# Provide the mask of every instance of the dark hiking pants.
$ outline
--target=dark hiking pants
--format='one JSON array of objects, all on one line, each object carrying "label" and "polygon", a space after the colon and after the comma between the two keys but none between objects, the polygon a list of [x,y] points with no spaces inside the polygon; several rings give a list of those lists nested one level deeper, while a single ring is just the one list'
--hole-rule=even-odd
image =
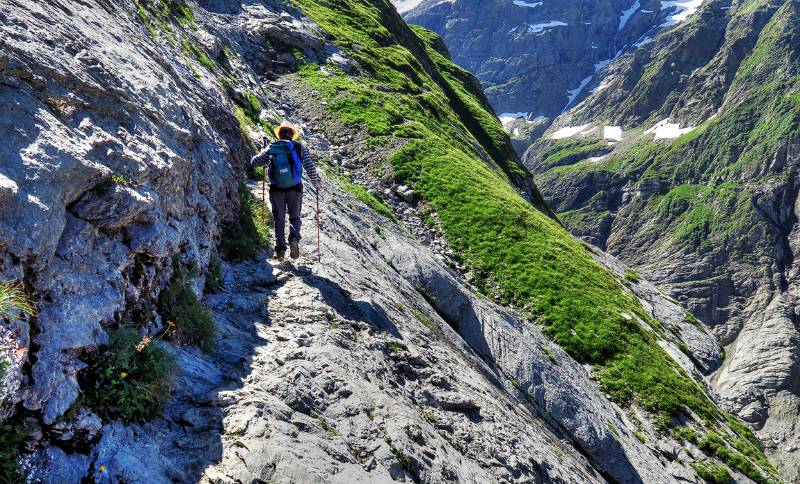
[{"label": "dark hiking pants", "polygon": [[302,188],[284,190],[276,189],[270,190],[270,200],[274,222],[274,226],[276,241],[275,251],[278,253],[285,252],[287,247],[285,231],[286,220],[286,215],[288,210],[290,224],[289,241],[300,241],[302,199],[303,195]]}]

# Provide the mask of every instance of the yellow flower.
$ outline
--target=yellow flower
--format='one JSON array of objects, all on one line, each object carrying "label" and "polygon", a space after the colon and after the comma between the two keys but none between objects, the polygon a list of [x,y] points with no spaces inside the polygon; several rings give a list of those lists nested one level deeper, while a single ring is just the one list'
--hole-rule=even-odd
[{"label": "yellow flower", "polygon": [[125,372],[121,372],[120,377],[121,379],[125,379],[126,378],[128,374]]},{"label": "yellow flower", "polygon": [[105,466],[101,465],[100,467],[99,465],[98,471],[101,472],[105,472],[106,468]]},{"label": "yellow flower", "polygon": [[141,341],[137,344],[136,349],[137,353],[142,351],[149,345],[152,340],[149,336],[144,336]]}]

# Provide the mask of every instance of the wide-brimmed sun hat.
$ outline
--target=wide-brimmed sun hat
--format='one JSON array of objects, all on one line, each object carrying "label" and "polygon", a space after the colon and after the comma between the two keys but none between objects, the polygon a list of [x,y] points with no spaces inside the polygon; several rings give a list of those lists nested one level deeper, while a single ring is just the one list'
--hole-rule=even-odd
[{"label": "wide-brimmed sun hat", "polygon": [[279,134],[282,129],[287,128],[292,131],[292,135],[291,140],[295,140],[299,137],[299,133],[297,129],[293,125],[287,121],[283,121],[279,126],[274,127],[273,132],[276,138],[277,139],[281,139]]}]

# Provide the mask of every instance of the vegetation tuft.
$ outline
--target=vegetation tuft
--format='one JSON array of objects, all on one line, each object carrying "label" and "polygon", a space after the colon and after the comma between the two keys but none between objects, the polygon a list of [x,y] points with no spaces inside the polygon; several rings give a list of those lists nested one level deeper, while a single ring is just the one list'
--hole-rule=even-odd
[{"label": "vegetation tuft", "polygon": [[363,203],[373,210],[396,223],[398,223],[398,219],[392,210],[387,207],[383,201],[371,193],[363,186],[353,182],[347,173],[337,167],[329,164],[322,165],[328,176],[333,179],[338,181],[340,186],[346,191],[350,193]]},{"label": "vegetation tuft", "polygon": [[[21,483],[25,480],[18,461],[28,434],[14,425],[0,422],[0,482]],[[36,315],[36,306],[20,284],[0,281],[0,322],[10,317],[14,318],[24,316],[31,317]],[[0,354],[0,381],[9,363]]]},{"label": "vegetation tuft", "polygon": [[[718,458],[730,468],[739,471],[753,481],[759,484],[772,482],[769,477],[777,477],[777,471],[766,459],[761,451],[757,440],[751,441],[756,438],[749,429],[738,421],[731,414],[726,414],[728,421],[733,423],[730,427],[737,436],[732,439],[726,439],[717,431],[712,430],[703,434],[689,427],[678,427],[673,430],[675,436],[681,440],[693,443],[707,455]],[[767,472],[768,476],[763,475],[759,467]],[[729,446],[728,440],[733,441]]]},{"label": "vegetation tuft", "polygon": [[625,274],[624,278],[627,283],[635,283],[641,280],[641,278],[638,274],[637,272],[632,269],[628,269]]},{"label": "vegetation tuft", "polygon": [[205,291],[209,293],[218,293],[224,286],[222,275],[222,263],[218,257],[211,257],[206,275],[205,286]]},{"label": "vegetation tuft", "polygon": [[236,223],[229,227],[225,228],[222,234],[219,250],[221,256],[226,260],[236,262],[254,258],[260,250],[267,248],[269,244],[269,213],[259,201],[255,200],[244,184],[239,188],[240,206],[239,216]]},{"label": "vegetation tuft", "polygon": [[5,318],[9,316],[16,316],[21,315],[34,316],[36,313],[36,308],[34,303],[25,293],[21,285],[13,283],[0,281],[0,318]]},{"label": "vegetation tuft", "polygon": [[699,476],[706,482],[710,484],[731,484],[733,481],[728,471],[725,467],[711,461],[706,461],[702,462],[693,463],[692,466]]},{"label": "vegetation tuft", "polygon": [[169,286],[160,293],[158,304],[159,310],[171,331],[170,336],[174,337],[179,342],[196,345],[208,352],[213,349],[214,339],[214,323],[210,312],[198,299],[190,283],[189,278],[176,259],[173,263],[174,273]]},{"label": "vegetation tuft", "polygon": [[430,330],[434,330],[436,327],[432,319],[428,316],[417,309],[412,307],[412,313],[417,320]]},{"label": "vegetation tuft", "polygon": [[25,478],[19,464],[19,459],[22,453],[27,436],[25,432],[14,426],[6,423],[0,423],[0,481],[7,483],[21,483],[25,482]]},{"label": "vegetation tuft", "polygon": [[158,42],[162,35],[171,43],[175,44],[174,34],[175,30],[172,25],[176,22],[183,26],[193,28],[195,27],[195,18],[189,5],[181,0],[133,0],[136,15],[139,19],[153,40]]},{"label": "vegetation tuft", "polygon": [[82,371],[79,377],[86,404],[99,414],[109,418],[140,422],[145,422],[157,416],[168,399],[172,388],[171,380],[176,370],[174,357],[156,340],[142,336],[130,329],[119,329],[110,333],[108,345],[100,348],[91,360],[94,364]]}]

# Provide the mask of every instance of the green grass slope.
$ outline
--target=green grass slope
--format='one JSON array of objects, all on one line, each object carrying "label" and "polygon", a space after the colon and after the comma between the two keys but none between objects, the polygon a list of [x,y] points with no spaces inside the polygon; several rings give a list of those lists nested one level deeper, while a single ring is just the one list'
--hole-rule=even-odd
[{"label": "green grass slope", "polygon": [[[678,415],[686,415],[724,435],[750,437],[743,426],[731,430],[728,417],[716,408],[700,386],[682,370],[657,344],[658,321],[651,321],[632,295],[604,268],[594,262],[587,249],[568,234],[559,223],[518,194],[528,175],[511,150],[508,138],[471,76],[448,60],[436,35],[423,29],[405,25],[386,0],[345,0],[334,2],[295,0],[294,4],[320,25],[348,58],[355,62],[354,72],[346,73],[330,65],[305,64],[296,75],[299,81],[315,91],[342,123],[365,129],[375,145],[398,146],[389,156],[395,179],[410,184],[438,214],[446,238],[475,276],[477,286],[486,294],[525,311],[531,322],[542,326],[545,332],[580,362],[595,365],[598,383],[613,399],[623,405],[634,404],[649,411],[664,430],[670,428]],[[656,329],[655,333],[639,325],[633,315]],[[763,481],[759,470],[753,477]]]}]

